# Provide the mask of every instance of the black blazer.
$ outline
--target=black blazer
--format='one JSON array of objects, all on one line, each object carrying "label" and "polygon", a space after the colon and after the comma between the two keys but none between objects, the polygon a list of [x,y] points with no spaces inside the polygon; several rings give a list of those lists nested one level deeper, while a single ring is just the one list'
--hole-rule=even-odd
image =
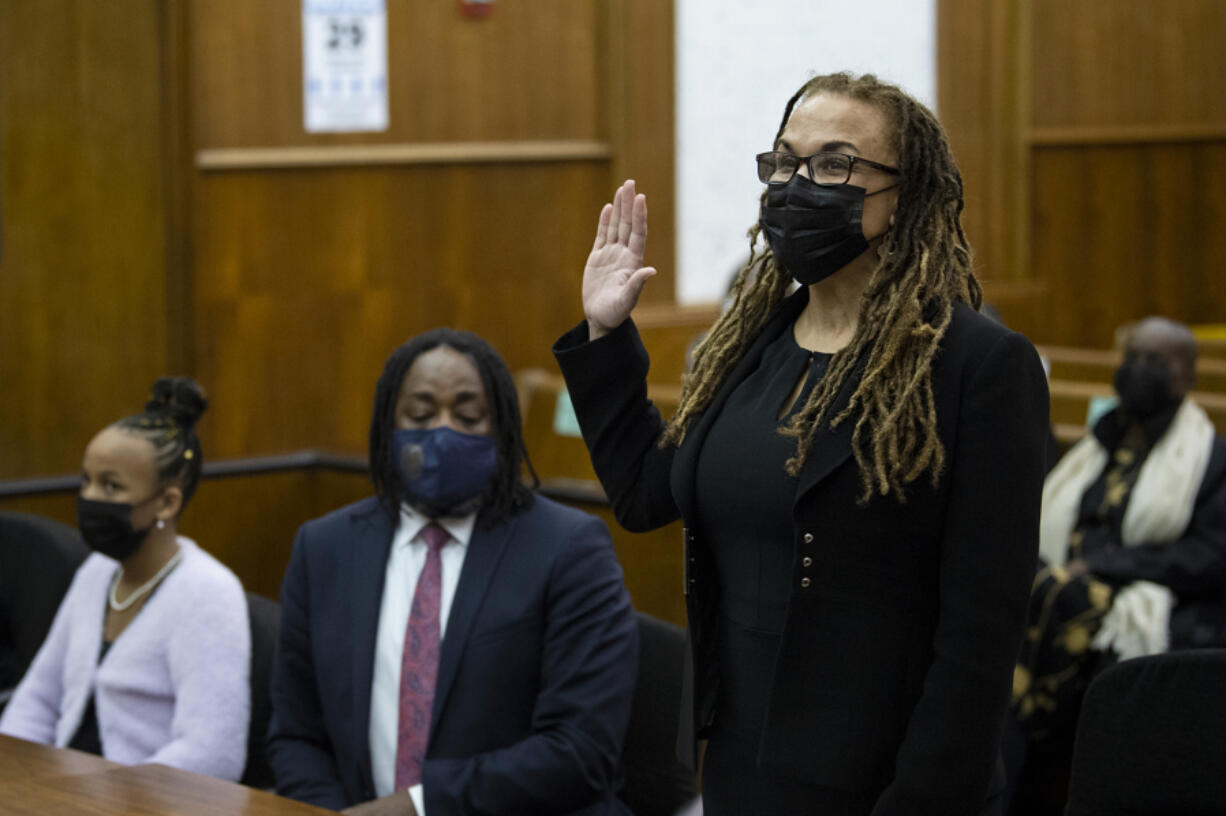
[{"label": "black blazer", "polygon": [[[430,815],[507,813],[617,815],[628,813],[614,794],[635,683],[638,652],[637,625],[607,529],[601,520],[538,496],[531,507],[491,530],[473,530],[442,643],[423,778],[423,800]],[[368,732],[373,661],[387,559],[394,529],[388,516],[372,497],[305,524],[299,531],[282,588],[282,624],[271,689],[273,709],[269,751],[279,793],[334,810],[374,798]]]},{"label": "black blazer", "polygon": [[[1045,379],[1037,354],[1026,339],[959,304],[933,369],[936,412],[947,461],[935,489],[927,474],[908,487],[906,504],[880,496],[860,507],[861,482],[851,447],[852,421],[819,433],[801,474],[793,507],[795,555],[791,597],[778,659],[773,678],[759,761],[833,788],[879,795],[873,814],[979,814],[990,793],[1004,786],[997,749],[1035,568],[1049,406]],[[554,347],[591,456],[620,523],[632,530],[652,529],[682,516],[686,522],[686,590],[694,674],[691,698],[695,736],[702,736],[715,720],[719,680],[717,653],[718,588],[702,530],[695,527],[695,469],[708,428],[732,389],[757,367],[764,347],[792,325],[809,298],[804,287],[785,299],[679,447],[657,447],[663,421],[646,396],[647,355],[630,320],[598,341],[588,343],[585,323],[563,336]],[[865,364],[864,359],[838,395],[831,417],[846,405]]]}]

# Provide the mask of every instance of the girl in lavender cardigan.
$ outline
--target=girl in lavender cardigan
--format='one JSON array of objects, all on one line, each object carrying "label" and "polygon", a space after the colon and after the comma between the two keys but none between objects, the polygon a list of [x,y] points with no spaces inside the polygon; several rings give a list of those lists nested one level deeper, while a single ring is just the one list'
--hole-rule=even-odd
[{"label": "girl in lavender cardigan", "polygon": [[238,780],[245,765],[249,708],[250,637],[243,589],[233,573],[189,539],[176,535],[177,520],[199,481],[202,451],[193,426],[207,405],[198,385],[185,378],[159,378],[145,413],[116,422],[96,435],[85,451],[77,524],[94,553],[81,565],[57,613],[50,632],[0,719],[0,733],[46,744],[92,751],[120,763],[160,763],[229,780]]}]

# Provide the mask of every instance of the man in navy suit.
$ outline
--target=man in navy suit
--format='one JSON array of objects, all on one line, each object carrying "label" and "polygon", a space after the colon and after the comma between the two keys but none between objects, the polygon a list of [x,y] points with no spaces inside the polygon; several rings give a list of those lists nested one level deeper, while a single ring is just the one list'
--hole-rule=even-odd
[{"label": "man in navy suit", "polygon": [[272,683],[271,761],[281,794],[351,814],[628,814],[615,795],[618,765],[635,683],[638,646],[635,619],[604,522],[534,494],[521,480],[525,455],[515,387],[504,363],[488,344],[471,333],[437,329],[410,340],[391,356],[377,385],[370,434],[370,461],[376,495],[305,524],[298,533],[282,590],[282,628]]}]

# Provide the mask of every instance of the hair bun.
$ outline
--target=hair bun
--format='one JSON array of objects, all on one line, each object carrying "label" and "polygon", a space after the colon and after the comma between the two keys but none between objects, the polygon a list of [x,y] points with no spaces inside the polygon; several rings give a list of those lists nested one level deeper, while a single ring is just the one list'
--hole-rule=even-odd
[{"label": "hair bun", "polygon": [[208,402],[202,389],[193,379],[186,377],[161,377],[154,384],[151,398],[145,405],[147,414],[166,416],[186,431],[193,428],[207,408]]}]

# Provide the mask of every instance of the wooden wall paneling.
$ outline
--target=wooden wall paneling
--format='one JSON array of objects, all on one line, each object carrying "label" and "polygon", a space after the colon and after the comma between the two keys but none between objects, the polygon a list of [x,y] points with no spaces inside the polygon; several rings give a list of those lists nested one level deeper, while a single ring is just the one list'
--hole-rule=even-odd
[{"label": "wooden wall paneling", "polygon": [[10,496],[0,497],[0,511],[30,513],[56,520],[76,528],[75,494],[70,492],[57,492],[15,497]]},{"label": "wooden wall paneling", "polygon": [[[977,271],[1003,268],[1003,261],[998,259],[1006,236],[1003,220],[1003,208],[997,204],[1004,189],[1000,173],[993,172],[994,161],[1000,154],[1002,117],[986,115],[985,111],[1002,100],[993,90],[993,77],[1003,71],[994,61],[1004,52],[999,45],[1002,34],[979,0],[943,0],[938,5],[937,28],[938,63],[937,82],[937,113],[946,131],[963,177],[966,209],[963,216],[964,226],[975,250]],[[990,7],[995,10],[1000,4],[994,3]]]},{"label": "wooden wall paneling", "polygon": [[[607,0],[608,10],[605,43],[607,100],[604,108],[610,140],[615,147],[606,201],[623,179],[635,178],[638,191],[648,196],[649,234],[645,263],[656,267],[659,273],[643,293],[644,302],[671,303],[676,295],[675,221],[676,217],[674,97],[674,3],[657,0]],[[595,233],[596,213],[590,217],[589,242]]]},{"label": "wooden wall paneling", "polygon": [[1188,323],[1213,322],[1226,313],[1226,288],[1221,271],[1226,254],[1226,236],[1221,228],[1226,214],[1217,185],[1226,181],[1226,143],[1195,146],[1119,146],[1036,149],[1034,246],[1036,266],[1044,269],[1052,290],[1051,336],[1058,344],[1105,347],[1113,343],[1115,327],[1151,314],[1163,314]]},{"label": "wooden wall paneling", "polygon": [[134,0],[121,4],[74,0],[6,0],[0,30],[0,195],[4,253],[0,259],[0,350],[0,377],[6,398],[0,401],[0,477],[75,470],[88,437],[107,422],[140,408],[152,380],[167,367],[168,328],[165,317],[166,197],[163,163],[159,7],[157,0]]},{"label": "wooden wall paneling", "polygon": [[[1032,14],[1035,30],[1034,116],[1029,136],[1036,159],[1034,210],[1037,216],[1032,241],[1046,259],[1038,264],[1051,282],[1052,342],[1106,346],[1115,327],[1149,314],[1161,314],[1185,321],[1217,320],[1226,310],[1226,289],[1219,271],[1226,258],[1220,197],[1203,191],[1222,175],[1222,152],[1226,141],[1226,55],[1219,46],[1226,31],[1226,6],[1215,0],[1173,0],[1158,7],[1150,2],[1083,0],[1074,3],[1037,0]],[[1052,232],[1057,221],[1080,225],[1061,238]]]},{"label": "wooden wall paneling", "polygon": [[189,373],[193,365],[194,314],[191,288],[192,258],[191,188],[194,172],[191,137],[191,105],[188,68],[190,39],[187,0],[162,0],[158,4],[159,39],[161,46],[160,74],[161,78],[161,122],[160,137],[163,154],[165,239],[164,281],[167,334],[166,369],[168,373]]},{"label": "wooden wall paneling", "polygon": [[618,525],[607,505],[599,506],[576,504],[578,508],[602,518],[611,532],[618,558],[623,570],[626,586],[636,609],[684,627],[686,623],[684,596],[683,527],[679,520],[647,533],[630,533]]},{"label": "wooden wall paneling", "polygon": [[[1004,166],[1004,181],[1007,191],[1005,215],[1009,230],[1008,255],[1002,277],[1007,277],[1011,283],[1025,283],[1034,288],[1030,303],[1050,302],[1050,279],[1043,267],[1034,263],[1032,234],[1033,158],[1025,132],[1034,115],[1032,102],[1035,73],[1040,57],[1037,53],[1032,6],[1028,0],[1012,0],[1008,5],[1007,27],[1013,34],[1005,40],[1008,44],[1008,68],[1004,76],[998,76],[996,91],[1005,95],[1008,100],[1008,113],[1005,118],[1008,135]],[[1050,324],[1045,321],[1020,328],[1032,335],[1042,336],[1050,331]]]},{"label": "wooden wall paneling", "polygon": [[297,530],[305,522],[371,494],[369,477],[362,473],[344,473],[319,470],[304,470],[244,477],[205,480],[184,517],[181,529],[183,534],[193,538],[234,571],[247,589],[270,598],[277,598]]},{"label": "wooden wall paneling", "polygon": [[196,164],[202,170],[248,170],[331,168],[350,166],[415,165],[606,160],[612,156],[612,147],[605,142],[578,140],[499,141],[308,146],[253,148],[216,148],[199,150],[196,155]]},{"label": "wooden wall paneling", "polygon": [[[530,4],[500,4],[493,18],[475,23],[460,19],[453,4],[390,0],[392,127],[383,134],[307,134],[302,131],[300,2],[287,0],[256,4],[233,0],[135,0],[121,5],[75,0],[10,0],[0,34],[0,164],[5,227],[0,292],[11,313],[0,324],[0,379],[20,395],[0,411],[0,477],[75,471],[88,436],[107,422],[141,407],[149,382],[168,370],[187,370],[206,386],[213,405],[199,428],[210,459],[319,446],[364,455],[373,384],[389,351],[409,336],[442,322],[476,330],[494,342],[513,368],[551,364],[550,342],[580,317],[579,278],[600,206],[623,175],[634,175],[652,198],[652,262],[661,268],[660,297],[672,290],[672,6],[652,0],[544,0]],[[364,478],[327,485],[284,475],[206,482],[183,528],[238,568],[251,588],[272,595],[296,524],[369,491]],[[255,149],[456,145],[454,154],[408,166],[349,165],[273,170],[243,166],[241,153]],[[680,620],[680,555],[672,534],[668,569],[652,579],[668,583],[668,602],[649,611]],[[73,521],[72,496],[30,498],[22,508]],[[230,172],[202,171],[192,158],[209,150],[228,150]],[[505,161],[479,155],[476,144],[506,144]],[[611,27],[622,33],[614,60]],[[620,88],[615,107],[605,94]]]},{"label": "wooden wall paneling", "polygon": [[[614,189],[609,162],[623,162],[652,187],[653,249],[672,259],[672,5],[623,0],[501,5],[488,20],[466,22],[452,6],[410,1],[388,3],[392,125],[385,134],[304,134],[302,130],[299,5],[212,0],[192,5],[193,126],[198,157],[226,154],[228,171],[197,171],[193,211],[196,372],[214,393],[217,414],[202,432],[218,455],[237,456],[313,447],[363,453],[373,385],[387,353],[413,334],[442,323],[477,331],[495,344],[513,369],[551,365],[552,340],[581,317],[579,283],[600,206]],[[398,155],[455,145],[457,155],[430,163],[297,167],[241,166],[254,149],[311,146],[349,151],[383,145]],[[533,145],[610,145],[607,154],[565,154],[536,161],[463,161],[479,145]],[[646,27],[612,54],[610,28]],[[612,113],[604,95],[613,84],[626,91]],[[664,277],[672,264],[658,261]]]},{"label": "wooden wall paneling", "polygon": [[[1152,185],[1142,183],[1137,194],[1151,204],[1151,228],[1154,233],[1152,263],[1157,284],[1154,294],[1154,313],[1172,316],[1189,324],[1226,322],[1226,199],[1221,192],[1226,189],[1226,136],[1221,138],[1210,142],[1176,145],[1154,145],[1147,150],[1143,162],[1153,181]],[[1226,93],[1226,77],[1222,77],[1222,89]],[[1220,29],[1226,35],[1226,24]]]},{"label": "wooden wall paneling", "polygon": [[601,24],[598,0],[535,0],[531,3],[501,3],[490,17],[475,20],[461,16],[455,3],[426,0],[388,0],[389,129],[382,133],[306,133],[303,128],[301,0],[269,0],[257,4],[241,0],[192,0],[191,7],[193,87],[198,145],[203,148],[378,143],[597,138],[599,105],[597,31]]},{"label": "wooden wall paneling", "polygon": [[1226,49],[1221,48],[1226,28],[1226,4],[1218,0],[1092,0],[1033,0],[1031,4],[1036,47],[1033,126],[1039,129],[1066,126],[1089,127],[1203,123],[1226,124]]},{"label": "wooden wall paneling", "polygon": [[[983,260],[985,293],[1000,305],[1006,321],[1042,342],[1106,346],[1118,325],[1153,312],[1190,322],[1220,321],[1226,292],[1219,272],[1226,260],[1221,197],[1201,191],[1221,182],[1220,150],[1226,138],[1226,8],[1219,0],[1176,0],[1160,4],[1139,0],[994,0],[988,3],[939,0],[939,106],[967,179],[968,231]],[[976,200],[988,169],[998,176],[987,181],[1010,191]],[[1003,237],[976,220],[975,207],[982,202],[989,208],[987,222],[1005,227]],[[993,97],[1016,100],[1010,116]],[[997,262],[1005,263],[1004,280],[991,270]]]},{"label": "wooden wall paneling", "polygon": [[[1219,318],[1226,309],[1226,289],[1215,272],[1226,258],[1220,197],[1202,188],[1223,176],[1222,151],[1226,146],[1226,55],[1219,46],[1226,31],[1226,6],[1215,0],[1177,0],[1162,4],[1092,0],[1063,3],[1038,0],[1032,16],[1035,33],[1034,113],[1028,135],[1036,162],[1033,203],[1036,220],[1031,236],[1050,282],[1051,342],[1107,346],[1117,326],[1155,312],[1188,322]],[[1082,226],[1066,228],[1071,234],[1059,239],[1052,231],[1055,221]]]},{"label": "wooden wall paneling", "polygon": [[1028,150],[1023,135],[1028,124],[1030,54],[1027,45],[1031,38],[1025,4],[1017,0],[940,0],[937,19],[938,71],[937,109],[963,176],[965,208],[963,222],[975,255],[975,270],[985,289],[985,299],[998,308],[1007,324],[1034,337],[1046,332],[1046,286],[1041,270],[1033,271],[1028,258],[1029,244],[1023,239],[1028,230]]},{"label": "wooden wall paneling", "polygon": [[590,214],[599,211],[608,175],[602,163],[492,165],[206,174],[199,185],[196,292],[198,376],[215,394],[213,414],[200,430],[219,456],[241,456],[311,447],[364,454],[374,383],[390,351],[416,333],[443,324],[478,332],[495,346],[511,368],[552,367],[551,342],[581,317],[579,288],[582,262],[590,246]]}]

